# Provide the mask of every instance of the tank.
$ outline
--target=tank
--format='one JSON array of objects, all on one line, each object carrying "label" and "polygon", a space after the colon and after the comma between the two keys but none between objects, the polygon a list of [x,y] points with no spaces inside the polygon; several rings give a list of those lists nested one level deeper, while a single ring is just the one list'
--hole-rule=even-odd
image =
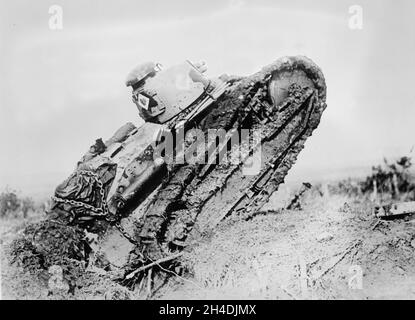
[{"label": "tank", "polygon": [[[280,58],[251,76],[244,77],[223,75],[213,79],[206,78],[206,64],[187,61],[165,69],[158,63],[149,62],[139,65],[127,76],[126,85],[132,89],[132,98],[143,124],[137,127],[131,123],[124,125],[108,140],[97,139],[85,155],[80,160],[71,176],[56,188],[48,218],[69,225],[75,225],[96,236],[95,251],[99,251],[111,267],[127,272],[133,267],[141,266],[179,251],[200,238],[226,219],[246,219],[263,206],[277,189],[296,160],[307,139],[317,127],[326,106],[326,84],[320,68],[305,56]],[[212,132],[217,134],[216,139],[207,139]],[[203,146],[202,152],[194,152]]]}]

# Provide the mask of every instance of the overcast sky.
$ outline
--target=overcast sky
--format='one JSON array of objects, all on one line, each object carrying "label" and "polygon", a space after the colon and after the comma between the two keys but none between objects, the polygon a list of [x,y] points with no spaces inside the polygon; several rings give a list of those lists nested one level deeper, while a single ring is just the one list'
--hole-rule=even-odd
[{"label": "overcast sky", "polygon": [[[414,1],[361,0],[279,1],[102,1],[7,1],[1,0],[0,11],[0,188],[7,184],[19,188],[43,190],[45,186],[54,185],[69,175],[78,159],[98,137],[108,138],[119,127],[128,121],[139,123],[139,118],[130,96],[130,89],[124,86],[125,75],[138,63],[151,60],[160,62],[166,66],[188,59],[207,61],[211,77],[223,73],[249,75],[281,56],[303,54],[314,60],[324,71],[328,88],[328,107],[319,127],[308,141],[292,174],[307,179],[307,175],[318,172],[323,176],[339,168],[369,166],[383,157],[408,153],[415,143],[415,94],[413,75],[415,68],[415,29],[414,25],[415,5]],[[55,3],[63,8],[63,30],[49,30],[49,7]],[[363,30],[349,29],[349,8],[359,4],[363,10]]]}]

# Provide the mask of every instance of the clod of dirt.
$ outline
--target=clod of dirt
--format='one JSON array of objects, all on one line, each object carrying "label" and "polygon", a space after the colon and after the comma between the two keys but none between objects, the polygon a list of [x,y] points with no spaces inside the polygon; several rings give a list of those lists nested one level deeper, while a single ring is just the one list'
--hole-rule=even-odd
[{"label": "clod of dirt", "polygon": [[320,234],[316,237],[317,241],[322,242],[326,242],[332,240],[334,238],[333,234],[332,234],[328,232],[324,232]]},{"label": "clod of dirt", "polygon": [[346,213],[351,213],[352,211],[352,209],[350,205],[346,202],[345,202],[341,208],[340,207],[339,212]]},{"label": "clod of dirt", "polygon": [[396,267],[397,272],[401,275],[404,275],[405,274],[405,270],[404,269],[400,267]]}]

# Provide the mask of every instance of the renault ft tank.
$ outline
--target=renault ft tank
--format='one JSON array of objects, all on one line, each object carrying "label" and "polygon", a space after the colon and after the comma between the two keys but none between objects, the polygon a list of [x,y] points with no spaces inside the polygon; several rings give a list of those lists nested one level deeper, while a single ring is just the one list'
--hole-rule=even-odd
[{"label": "renault ft tank", "polygon": [[[226,219],[245,219],[264,205],[282,182],[302,149],[306,140],[318,125],[326,104],[326,84],[321,70],[307,57],[283,57],[249,77],[222,76],[216,79],[208,79],[205,75],[206,67],[204,63],[194,64],[188,61],[166,69],[153,62],[140,65],[127,76],[126,85],[132,88],[132,98],[144,123],[137,127],[131,123],[124,125],[107,142],[99,139],[81,159],[72,175],[56,188],[50,213],[50,218],[68,225],[76,225],[98,238],[93,249],[101,254],[112,268],[124,268],[140,266],[182,249],[205,234]],[[212,132],[217,134],[216,139],[207,139]]]}]

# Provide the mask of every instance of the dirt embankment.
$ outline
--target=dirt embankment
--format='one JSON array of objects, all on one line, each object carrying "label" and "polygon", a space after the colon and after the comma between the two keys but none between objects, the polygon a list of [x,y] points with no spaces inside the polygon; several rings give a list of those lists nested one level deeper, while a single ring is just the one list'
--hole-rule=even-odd
[{"label": "dirt embankment", "polygon": [[[415,262],[413,258],[415,247],[415,220],[405,219],[379,223],[372,213],[372,203],[366,200],[358,200],[339,195],[321,197],[313,194],[302,201],[303,211],[269,211],[250,220],[223,226],[212,235],[210,239],[197,246],[188,257],[188,263],[193,268],[193,277],[185,281],[176,278],[156,298],[244,299],[415,299]],[[274,210],[278,205],[270,203],[267,208]]]},{"label": "dirt embankment", "polygon": [[410,218],[379,222],[372,214],[372,202],[340,195],[322,196],[311,192],[301,200],[302,210],[277,210],[283,205],[276,197],[266,207],[266,211],[247,221],[227,222],[184,254],[181,263],[189,271],[184,276],[172,276],[167,284],[160,288],[152,287],[151,295],[132,292],[114,283],[110,274],[102,274],[90,269],[78,282],[74,295],[60,292],[49,292],[48,278],[35,280],[32,276],[9,264],[4,254],[8,244],[24,228],[20,220],[1,221],[2,253],[1,257],[2,293],[3,299],[139,299],[147,298],[168,299],[225,299],[229,298],[272,299],[415,299],[415,262],[413,258],[415,247],[415,221]]}]

